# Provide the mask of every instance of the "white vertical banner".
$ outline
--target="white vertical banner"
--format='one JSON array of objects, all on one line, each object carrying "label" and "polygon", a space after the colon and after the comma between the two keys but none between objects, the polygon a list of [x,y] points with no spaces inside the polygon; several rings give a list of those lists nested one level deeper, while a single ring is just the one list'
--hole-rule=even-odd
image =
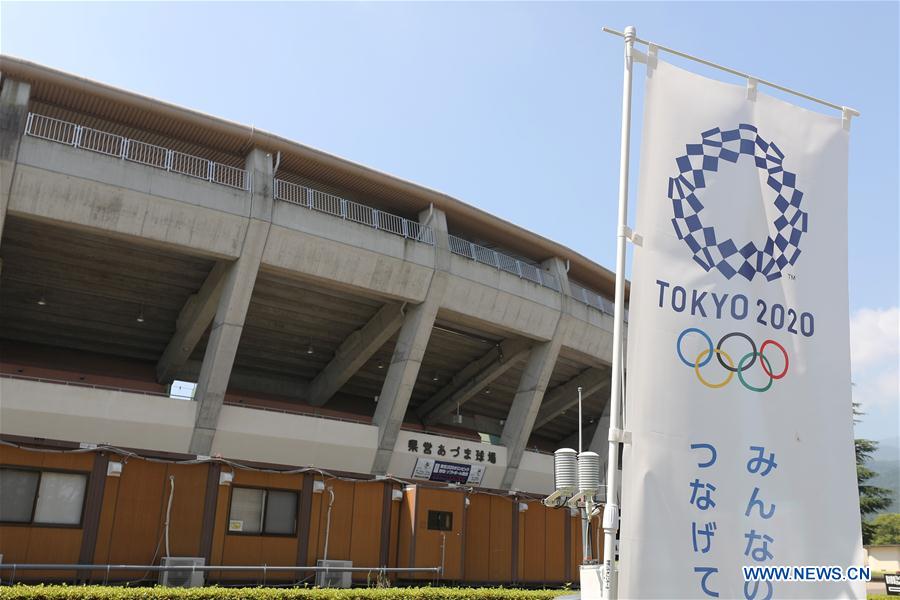
[{"label": "white vertical banner", "polygon": [[863,582],[745,581],[742,566],[863,566],[853,443],[849,362],[847,242],[848,133],[839,117],[810,111],[741,86],[708,79],[658,60],[647,71],[636,229],[644,241],[635,247],[628,331],[626,428],[633,436],[624,451],[619,595],[623,598],[864,598]]}]

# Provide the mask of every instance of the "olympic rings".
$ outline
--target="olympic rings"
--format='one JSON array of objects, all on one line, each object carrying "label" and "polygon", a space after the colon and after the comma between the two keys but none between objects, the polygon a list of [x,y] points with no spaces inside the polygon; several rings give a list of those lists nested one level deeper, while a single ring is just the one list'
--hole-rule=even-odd
[{"label": "olympic rings", "polygon": [[709,353],[705,350],[698,355],[694,365],[694,370],[697,377],[702,384],[710,388],[714,389],[723,387],[731,381],[735,370],[733,361],[729,355],[717,347],[714,352],[720,358],[724,356],[732,368],[730,369],[728,374],[724,380],[717,384],[713,384],[706,381],[702,376],[700,372],[700,361]]},{"label": "olympic rings", "polygon": [[[788,353],[786,351],[784,347],[774,340],[769,339],[764,342],[760,348],[759,351],[760,356],[762,356],[765,348],[770,343],[774,345],[779,349],[780,349],[784,357],[784,368],[780,374],[774,375],[763,365],[763,369],[769,377],[776,380],[784,377],[788,371],[789,361]],[[769,364],[767,360],[765,364]]]},{"label": "olympic rings", "polygon": [[[676,353],[680,361],[692,369],[701,384],[712,389],[722,388],[729,384],[737,372],[739,382],[747,389],[757,393],[763,393],[770,389],[774,381],[785,377],[789,369],[789,356],[784,346],[772,339],[767,339],[758,347],[749,335],[737,331],[728,333],[721,337],[717,344],[713,344],[712,339],[704,330],[694,327],[683,329],[676,340]],[[682,343],[685,337],[691,333],[699,334],[706,342],[707,348],[701,351],[692,362],[683,354]],[[731,357],[723,348],[724,343],[732,337],[744,338],[750,344],[750,352],[743,355],[736,365]],[[709,364],[714,354],[718,363],[729,373],[721,382],[713,383],[702,376],[701,368]],[[757,362],[757,356],[762,370],[770,380],[764,386],[754,386],[745,379],[743,374]],[[780,350],[784,358],[784,366],[780,373],[773,373],[771,362],[764,354],[765,350],[770,344]]]},{"label": "olympic rings", "polygon": [[711,359],[714,351],[714,347],[711,338],[702,330],[698,328],[686,328],[679,336],[676,345],[678,356],[683,363],[689,367],[694,367],[695,364],[687,360],[682,353],[681,348],[681,343],[684,337],[689,333],[697,333],[703,336],[707,342],[708,346],[708,350],[706,352],[708,355],[706,359],[698,365],[701,367],[705,366]]},{"label": "olympic rings", "polygon": [[[771,367],[768,360],[761,353],[751,352],[746,355],[739,361],[738,370],[738,377],[742,384],[749,390],[760,393],[767,391],[771,386],[774,380],[774,378],[770,375],[768,383],[762,387],[756,387],[749,384],[743,379],[743,371],[741,368],[746,359],[752,356],[754,361],[758,353],[764,371],[768,374],[770,373]],[[766,367],[768,365],[768,370]]]},{"label": "olympic rings", "polygon": [[[732,337],[741,337],[747,340],[751,347],[751,353],[753,354],[753,358],[746,368],[751,368],[756,359],[757,349],[755,343],[747,334],[740,332],[731,332],[722,337],[717,344],[717,349],[721,349],[726,340]],[[721,355],[720,353],[717,357],[721,365],[726,369],[735,373],[738,369],[735,369],[733,363],[730,367],[722,361]]]}]

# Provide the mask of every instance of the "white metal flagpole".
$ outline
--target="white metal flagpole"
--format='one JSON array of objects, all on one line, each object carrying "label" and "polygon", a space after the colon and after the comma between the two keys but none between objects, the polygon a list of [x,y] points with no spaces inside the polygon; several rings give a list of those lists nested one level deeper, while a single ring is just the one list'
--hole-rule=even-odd
[{"label": "white metal flagpole", "polygon": [[624,298],[627,225],[627,216],[632,90],[633,52],[636,30],[634,26],[625,28],[625,51],[623,88],[617,233],[615,297],[610,403],[610,423],[607,470],[606,504],[603,515],[604,545],[603,554],[604,596],[609,599],[617,598],[617,574],[613,564],[615,556],[616,532],[618,528],[619,514],[618,496],[620,481],[618,465],[619,445],[623,437],[621,408],[623,360],[622,344],[624,315]]}]

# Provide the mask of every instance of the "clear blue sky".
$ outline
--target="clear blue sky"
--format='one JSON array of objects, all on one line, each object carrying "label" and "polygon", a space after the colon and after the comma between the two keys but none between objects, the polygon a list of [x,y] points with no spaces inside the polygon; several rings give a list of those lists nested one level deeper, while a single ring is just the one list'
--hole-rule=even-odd
[{"label": "clear blue sky", "polygon": [[[621,41],[599,31],[602,26],[636,25],[641,36],[861,110],[852,127],[850,182],[850,294],[856,344],[880,348],[854,369],[857,392],[869,414],[857,432],[880,440],[898,435],[897,384],[898,226],[898,4],[853,2],[553,3],[262,3],[35,4],[1,3],[0,47],[2,51],[273,132],[439,190],[565,244],[607,266],[613,265],[621,85]],[[642,77],[637,77],[636,115],[640,115]]]}]

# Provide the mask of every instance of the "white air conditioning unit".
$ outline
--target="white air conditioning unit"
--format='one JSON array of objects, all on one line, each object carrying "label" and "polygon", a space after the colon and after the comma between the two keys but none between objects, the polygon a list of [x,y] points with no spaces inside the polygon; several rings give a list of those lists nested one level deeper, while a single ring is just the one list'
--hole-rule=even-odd
[{"label": "white air conditioning unit", "polygon": [[[318,571],[316,575],[316,586],[322,588],[350,588],[352,573],[349,571]],[[317,560],[317,567],[352,567],[352,561],[338,560]]]},{"label": "white air conditioning unit", "polygon": [[203,586],[205,581],[204,571],[192,571],[190,567],[201,566],[205,566],[205,558],[199,557],[168,557],[162,559],[161,566],[169,567],[180,566],[188,567],[185,569],[160,571],[159,581],[160,585],[170,587],[185,587],[190,588]]}]

